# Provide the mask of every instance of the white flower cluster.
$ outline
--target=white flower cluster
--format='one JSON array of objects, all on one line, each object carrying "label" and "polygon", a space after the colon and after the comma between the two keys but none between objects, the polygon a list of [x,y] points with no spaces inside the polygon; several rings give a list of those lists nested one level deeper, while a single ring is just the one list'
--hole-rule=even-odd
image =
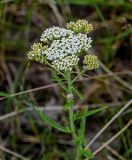
[{"label": "white flower cluster", "polygon": [[75,64],[76,66],[79,60],[78,56],[74,55],[70,55],[68,56],[67,56],[63,59],[57,59],[53,61],[52,66],[54,68],[57,70],[64,70],[62,71],[72,70],[72,68]]},{"label": "white flower cluster", "polygon": [[47,43],[51,42],[51,44],[48,49],[44,51],[45,56],[46,54],[47,60],[53,61],[52,62],[52,67],[58,70],[71,70],[73,66],[78,64],[79,59],[78,56],[79,56],[81,52],[86,51],[91,47],[91,41],[92,43],[91,37],[88,38],[86,34],[79,33],[77,34],[70,30],[57,27],[51,27],[53,28],[46,29],[42,34],[40,40],[45,43]]},{"label": "white flower cluster", "polygon": [[31,46],[32,51],[28,52],[27,55],[29,59],[37,61],[41,63],[45,63],[46,57],[45,53],[44,53],[48,47],[49,46],[43,46],[42,43],[34,43],[32,47]]},{"label": "white flower cluster", "polygon": [[[29,59],[39,61],[37,62],[44,63],[48,63],[49,65],[49,60],[53,68],[64,71],[68,70],[72,70],[73,66],[77,65],[78,63],[80,54],[87,51],[91,46],[92,39],[85,34],[86,33],[81,30],[89,28],[88,27],[88,22],[86,21],[78,21],[77,24],[71,23],[67,26],[71,27],[71,30],[70,28],[66,29],[57,27],[54,26],[50,28],[45,30],[42,34],[40,40],[41,41],[48,44],[48,46],[43,46],[42,43],[35,43],[32,48],[32,51],[31,51],[27,54],[29,58]],[[75,28],[78,31],[74,31]],[[78,27],[76,27],[76,26],[78,23]],[[79,28],[78,28],[80,25],[81,29]]]},{"label": "white flower cluster", "polygon": [[88,38],[86,34],[82,34],[80,33],[76,35],[71,35],[67,38],[65,38],[65,37],[60,40],[54,40],[50,47],[51,48],[48,48],[45,52],[46,55],[48,60],[54,60],[59,58],[60,59],[61,59],[69,55],[79,55],[79,53],[83,51],[87,51],[91,46],[91,42],[92,42],[91,38]]},{"label": "white flower cluster", "polygon": [[62,28],[57,27],[53,26],[54,27],[45,30],[42,34],[40,40],[43,42],[47,42],[52,41],[56,39],[59,39],[63,37],[67,37],[73,34],[74,32],[73,31]]}]

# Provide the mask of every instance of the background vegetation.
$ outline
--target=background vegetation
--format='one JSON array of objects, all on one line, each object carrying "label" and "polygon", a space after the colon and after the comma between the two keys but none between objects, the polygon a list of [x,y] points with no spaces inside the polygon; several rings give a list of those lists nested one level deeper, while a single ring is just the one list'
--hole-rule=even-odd
[{"label": "background vegetation", "polygon": [[[54,82],[52,78],[51,72],[39,64],[32,62],[29,67],[28,60],[25,53],[30,49],[31,44],[39,40],[40,35],[46,28],[54,25],[64,27],[66,23],[72,20],[85,19],[94,24],[94,30],[90,35],[94,38],[92,50],[89,50],[100,58],[100,68],[95,72],[87,72],[76,84],[84,98],[83,104],[80,103],[76,97],[77,105],[81,111],[81,107],[98,108],[108,106],[108,108],[102,112],[96,114],[87,118],[87,129],[86,133],[88,140],[86,144],[96,135],[105,124],[108,124],[106,129],[92,144],[89,149],[94,151],[110,140],[112,141],[95,155],[95,160],[132,160],[132,136],[131,132],[132,114],[131,102],[132,96],[132,13],[132,0],[55,0],[1,0],[0,3],[0,97],[0,159],[5,160],[27,159],[38,160],[73,160],[72,153],[73,145],[69,136],[61,133],[40,120],[33,108],[35,104],[41,111],[48,107],[45,113],[60,123],[67,123],[66,115],[63,110],[64,99],[58,86]],[[110,125],[107,123],[128,103],[127,109],[122,112]],[[112,139],[118,132],[119,134],[113,140]],[[125,127],[123,132],[122,127]]]}]

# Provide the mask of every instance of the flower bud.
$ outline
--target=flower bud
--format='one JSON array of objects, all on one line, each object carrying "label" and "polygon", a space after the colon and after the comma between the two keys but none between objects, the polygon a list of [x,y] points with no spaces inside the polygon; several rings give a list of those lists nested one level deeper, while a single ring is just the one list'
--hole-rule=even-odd
[{"label": "flower bud", "polygon": [[42,46],[42,43],[34,43],[32,47],[31,46],[32,49],[33,50],[28,53],[27,54],[27,55],[29,59],[37,61],[41,63],[45,63],[46,59],[46,57],[44,53],[45,51],[48,47],[49,46]]},{"label": "flower bud", "polygon": [[97,59],[97,56],[93,55],[86,55],[84,58],[83,64],[84,63],[85,64],[85,68],[89,69],[87,70],[92,70],[98,68],[99,66]]},{"label": "flower bud", "polygon": [[76,20],[78,21],[74,22],[67,23],[67,28],[75,32],[76,33],[86,33],[86,34],[91,32],[93,29],[93,25],[86,20]]}]

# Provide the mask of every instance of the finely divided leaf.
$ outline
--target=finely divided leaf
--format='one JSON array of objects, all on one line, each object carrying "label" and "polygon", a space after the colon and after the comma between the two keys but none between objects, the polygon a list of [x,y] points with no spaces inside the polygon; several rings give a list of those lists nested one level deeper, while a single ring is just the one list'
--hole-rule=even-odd
[{"label": "finely divided leaf", "polygon": [[108,107],[102,107],[104,108],[94,109],[90,111],[79,113],[78,113],[74,116],[74,120],[76,120],[84,118],[92,115],[103,110],[107,108]]},{"label": "finely divided leaf", "polygon": [[37,112],[40,118],[45,122],[46,122],[53,127],[61,131],[66,133],[70,133],[70,129],[67,127],[62,126],[55,121],[51,118],[47,116],[44,112],[41,111],[36,108],[35,109]]}]

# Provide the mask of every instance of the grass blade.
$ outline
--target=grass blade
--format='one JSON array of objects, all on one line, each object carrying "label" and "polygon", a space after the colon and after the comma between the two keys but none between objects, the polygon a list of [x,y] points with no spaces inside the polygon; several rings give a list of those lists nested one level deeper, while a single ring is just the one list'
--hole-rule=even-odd
[{"label": "grass blade", "polygon": [[92,115],[105,109],[109,107],[104,107],[102,108],[96,109],[89,111],[81,113],[76,114],[74,118],[74,120],[76,120],[84,118]]},{"label": "grass blade", "polygon": [[51,126],[61,131],[66,133],[70,133],[70,129],[67,127],[62,126],[55,121],[51,118],[47,116],[44,112],[41,111],[36,108],[35,109],[42,121],[46,122]]}]

